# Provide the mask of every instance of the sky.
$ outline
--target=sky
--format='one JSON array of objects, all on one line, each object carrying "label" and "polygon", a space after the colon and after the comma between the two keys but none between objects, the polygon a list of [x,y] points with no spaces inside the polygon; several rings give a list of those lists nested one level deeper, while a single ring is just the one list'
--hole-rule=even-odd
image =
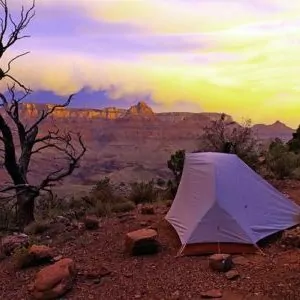
[{"label": "sky", "polygon": [[[204,111],[225,112],[232,115],[236,120],[251,118],[253,123],[272,123],[279,120],[295,128],[300,122],[300,1],[295,0],[36,0],[36,15],[26,32],[32,37],[20,41],[5,57],[4,61],[24,51],[30,51],[30,54],[18,60],[13,66],[12,71],[14,75],[36,91],[47,91],[62,96],[82,90],[89,91],[88,100],[78,98],[84,107],[87,103],[92,107],[115,106],[127,106],[137,100],[147,99],[155,111]],[[9,3],[15,17],[21,4],[30,5],[30,0],[15,0]]]}]

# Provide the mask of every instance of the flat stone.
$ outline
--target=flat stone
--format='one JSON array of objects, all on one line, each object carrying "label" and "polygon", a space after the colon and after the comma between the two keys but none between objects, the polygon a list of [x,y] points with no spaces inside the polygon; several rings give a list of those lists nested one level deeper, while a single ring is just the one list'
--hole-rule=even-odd
[{"label": "flat stone", "polygon": [[158,252],[159,251],[159,247],[160,245],[156,239],[157,237],[157,231],[156,231],[152,229],[140,229],[135,231],[127,233],[125,237],[125,251],[133,255],[154,254]]},{"label": "flat stone", "polygon": [[213,289],[211,290],[207,290],[209,291],[203,292],[201,294],[201,298],[208,299],[221,298],[223,295],[222,291],[217,289]]},{"label": "flat stone", "polygon": [[227,272],[226,271],[225,275],[227,279],[232,280],[236,279],[240,276],[237,270],[231,270]]}]

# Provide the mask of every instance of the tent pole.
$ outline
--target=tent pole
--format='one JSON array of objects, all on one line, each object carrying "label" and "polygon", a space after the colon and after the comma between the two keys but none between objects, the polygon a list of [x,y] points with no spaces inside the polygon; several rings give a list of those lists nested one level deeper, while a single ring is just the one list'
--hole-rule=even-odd
[{"label": "tent pole", "polygon": [[176,257],[181,257],[182,255],[182,253],[186,245],[186,243],[182,245],[177,253],[175,257],[178,258]]},{"label": "tent pole", "polygon": [[263,251],[256,243],[255,246],[261,254],[262,256],[266,256],[268,255],[264,252]]}]

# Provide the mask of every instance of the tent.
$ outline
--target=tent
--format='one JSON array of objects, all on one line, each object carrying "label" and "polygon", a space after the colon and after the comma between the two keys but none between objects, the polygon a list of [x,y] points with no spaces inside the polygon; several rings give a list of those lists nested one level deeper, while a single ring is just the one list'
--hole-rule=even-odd
[{"label": "tent", "polygon": [[181,255],[191,255],[209,253],[249,253],[254,252],[258,249],[257,242],[271,235],[294,226],[300,223],[300,207],[283,195],[243,162],[238,156],[231,154],[204,152],[206,153],[186,153],[182,177],[174,200],[165,218],[175,230],[182,245],[180,251]]}]

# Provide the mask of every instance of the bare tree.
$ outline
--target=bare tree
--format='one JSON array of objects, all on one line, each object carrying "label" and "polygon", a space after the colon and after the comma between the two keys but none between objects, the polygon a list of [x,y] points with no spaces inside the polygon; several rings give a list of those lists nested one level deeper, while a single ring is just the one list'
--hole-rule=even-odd
[{"label": "bare tree", "polygon": [[[11,197],[16,197],[17,215],[19,226],[22,230],[28,224],[34,221],[34,211],[35,199],[40,195],[41,191],[50,191],[52,186],[71,174],[79,165],[80,160],[87,151],[80,134],[69,131],[64,132],[59,129],[51,129],[45,134],[39,132],[40,126],[43,122],[53,114],[57,108],[63,108],[69,105],[73,97],[71,94],[64,104],[56,105],[41,111],[40,114],[32,124],[25,124],[21,117],[22,107],[22,102],[32,91],[9,73],[12,63],[29,52],[25,52],[15,57],[9,61],[6,72],[0,69],[0,80],[6,78],[12,82],[5,93],[0,93],[0,167],[3,166],[9,175],[11,182],[5,184],[0,190],[2,197],[2,201]],[[9,48],[17,41],[30,36],[22,34],[36,13],[34,0],[30,8],[26,10],[22,5],[19,22],[15,21],[11,14],[6,0],[0,0],[0,4],[3,10],[4,15],[0,19],[0,59]],[[53,171],[40,180],[38,184],[31,184],[28,178],[29,168],[32,157],[44,151],[49,151],[49,149],[55,150],[55,152],[63,155],[65,161]]]},{"label": "bare tree", "polygon": [[246,120],[243,124],[239,124],[231,120],[227,119],[225,114],[222,114],[219,119],[212,121],[210,125],[204,128],[204,132],[200,139],[200,147],[202,151],[206,151],[228,153],[232,153],[237,155],[253,168],[254,168],[258,160],[258,148],[257,150],[258,142],[253,133],[250,120]]}]

